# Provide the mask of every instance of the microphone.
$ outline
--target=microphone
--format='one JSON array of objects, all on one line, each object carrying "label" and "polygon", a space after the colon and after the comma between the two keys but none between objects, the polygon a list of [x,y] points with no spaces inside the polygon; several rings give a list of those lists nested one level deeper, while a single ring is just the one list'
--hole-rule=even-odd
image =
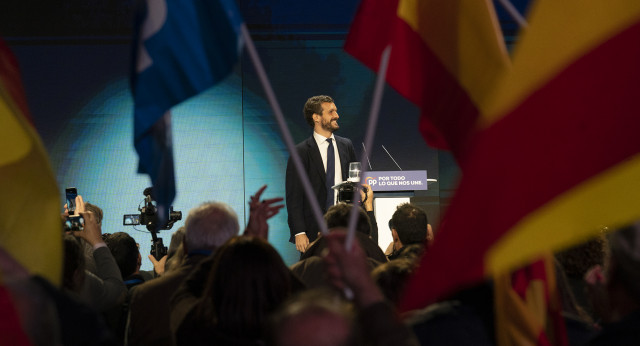
[{"label": "microphone", "polygon": [[400,170],[402,171],[402,169],[398,164],[396,161],[389,152],[384,146],[385,145],[381,145],[382,147],[388,155],[393,161]]},{"label": "microphone", "polygon": [[373,171],[368,155],[364,142],[362,142],[363,150],[364,148],[365,155],[367,159],[367,161],[371,171]]}]

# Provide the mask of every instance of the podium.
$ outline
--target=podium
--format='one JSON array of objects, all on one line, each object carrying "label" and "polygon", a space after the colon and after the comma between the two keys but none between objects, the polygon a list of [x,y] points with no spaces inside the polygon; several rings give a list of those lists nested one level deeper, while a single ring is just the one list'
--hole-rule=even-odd
[{"label": "podium", "polygon": [[374,211],[378,228],[378,245],[384,252],[393,240],[389,226],[389,222],[398,205],[410,202],[410,198],[415,196],[415,191],[424,190],[428,190],[428,183],[438,181],[434,179],[427,179],[427,174],[426,170],[416,170],[412,171],[375,171],[363,172],[363,182],[371,186],[374,193]]}]

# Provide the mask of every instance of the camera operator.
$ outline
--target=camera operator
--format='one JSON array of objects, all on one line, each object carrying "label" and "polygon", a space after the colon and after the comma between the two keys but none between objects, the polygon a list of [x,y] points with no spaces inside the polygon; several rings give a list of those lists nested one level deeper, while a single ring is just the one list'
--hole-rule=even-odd
[{"label": "camera operator", "polygon": [[343,202],[349,204],[355,204],[360,206],[365,210],[371,224],[369,236],[376,244],[378,241],[378,229],[373,207],[373,202],[374,194],[369,184],[360,184],[359,195],[360,193],[360,199],[356,201],[353,200],[353,193],[357,187],[357,183],[351,182],[345,182],[340,185],[337,196],[338,198],[338,202]]},{"label": "camera operator", "polygon": [[371,227],[370,236],[375,243],[378,244],[378,230],[377,223],[374,212],[373,207],[373,200],[374,196],[372,188],[367,184],[362,184],[362,189],[360,189],[360,194],[362,203],[362,207],[366,212],[369,219],[371,223]]},{"label": "camera operator", "polygon": [[160,230],[168,230],[172,228],[175,222],[182,219],[182,211],[174,211],[172,205],[169,209],[168,214],[160,215],[153,196],[153,187],[144,188],[143,194],[145,197],[142,203],[144,205],[138,207],[139,214],[125,214],[123,224],[127,226],[144,225],[152,236],[152,244],[150,254],[148,258],[153,265],[154,271],[139,271],[146,281],[163,275],[168,258],[167,247],[163,245],[163,240],[157,236]]},{"label": "camera operator", "polygon": [[84,220],[84,228],[80,230],[68,232],[74,236],[87,242],[91,247],[93,251],[92,256],[96,265],[96,275],[87,270],[80,272],[80,286],[76,288],[81,300],[98,311],[102,312],[106,311],[123,303],[126,296],[127,290],[121,276],[120,271],[116,262],[105,242],[103,241],[101,227],[92,212],[86,211],[82,197],[79,194],[76,198],[76,207],[77,212]]}]

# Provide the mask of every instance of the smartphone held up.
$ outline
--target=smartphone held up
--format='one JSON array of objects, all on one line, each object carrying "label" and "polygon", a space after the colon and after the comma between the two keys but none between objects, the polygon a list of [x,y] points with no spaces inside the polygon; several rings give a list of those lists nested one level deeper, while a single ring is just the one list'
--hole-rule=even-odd
[{"label": "smartphone held up", "polygon": [[74,187],[69,187],[65,189],[66,199],[67,208],[69,216],[70,215],[75,215],[76,205],[77,189]]},{"label": "smartphone held up", "polygon": [[63,223],[63,227],[65,232],[76,231],[82,231],[84,228],[84,218],[76,213],[76,197],[78,196],[76,187],[69,187],[65,189],[66,200],[68,215]]}]

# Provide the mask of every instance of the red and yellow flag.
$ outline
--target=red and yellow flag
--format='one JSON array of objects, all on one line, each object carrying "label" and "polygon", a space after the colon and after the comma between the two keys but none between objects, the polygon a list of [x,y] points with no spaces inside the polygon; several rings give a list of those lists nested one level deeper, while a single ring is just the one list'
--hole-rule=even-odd
[{"label": "red and yellow flag", "polygon": [[465,152],[476,128],[477,119],[485,112],[494,91],[495,81],[509,71],[510,63],[491,0],[382,0],[370,1],[364,0],[361,5],[352,26],[344,49],[372,69],[377,71],[382,51],[388,46],[392,46],[386,80],[398,92],[421,109],[420,130],[427,143],[437,148],[450,149],[460,162],[464,161]]},{"label": "red and yellow flag", "polygon": [[561,314],[562,306],[556,282],[553,254],[547,254],[540,259],[513,272],[502,273],[494,275],[494,285],[496,340],[498,345],[568,345],[568,340],[564,320]]},{"label": "red and yellow flag", "polygon": [[[2,194],[0,201],[0,246],[32,273],[41,275],[54,284],[59,284],[61,280],[62,248],[62,230],[60,216],[60,203],[56,180],[51,168],[47,154],[31,122],[16,60],[4,42],[0,38],[0,190]],[[0,285],[2,281],[2,271],[0,267]]]},{"label": "red and yellow flag", "polygon": [[640,128],[636,99],[640,93],[640,2],[633,0],[615,0],[601,2],[538,0],[533,3],[529,18],[529,27],[521,36],[514,52],[512,70],[499,79],[479,121],[481,127],[468,152],[460,185],[433,245],[423,259],[425,263],[409,285],[403,309],[421,307],[452,291],[471,284],[492,273],[502,273],[527,262],[542,252],[561,248],[580,241],[596,233],[601,225],[616,227],[640,218],[640,142],[637,138]]}]

